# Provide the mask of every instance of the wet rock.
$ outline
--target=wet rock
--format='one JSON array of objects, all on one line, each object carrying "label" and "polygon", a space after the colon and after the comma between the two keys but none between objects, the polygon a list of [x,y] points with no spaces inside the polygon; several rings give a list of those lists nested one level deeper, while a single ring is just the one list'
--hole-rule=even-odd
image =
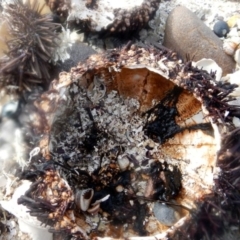
[{"label": "wet rock", "polygon": [[235,64],[234,60],[223,51],[223,44],[221,40],[213,33],[211,29],[206,26],[201,20],[196,17],[196,15],[186,8],[182,6],[178,6],[171,12],[167,20],[163,45],[177,52],[181,57],[185,59],[187,54],[189,55],[190,59],[194,59],[195,62],[203,58],[210,58],[216,61],[219,66],[223,69],[223,75],[233,72],[235,68]]},{"label": "wet rock", "polygon": [[227,33],[229,33],[230,30],[228,25],[225,21],[221,20],[217,21],[214,25],[213,30],[215,34],[219,37],[226,37]]}]

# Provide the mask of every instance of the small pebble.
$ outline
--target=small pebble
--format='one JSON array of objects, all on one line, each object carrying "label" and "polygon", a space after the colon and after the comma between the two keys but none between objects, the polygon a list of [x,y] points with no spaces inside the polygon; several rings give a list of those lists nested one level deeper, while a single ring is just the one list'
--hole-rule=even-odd
[{"label": "small pebble", "polygon": [[172,207],[161,203],[156,202],[154,205],[153,212],[155,216],[158,220],[158,221],[167,226],[171,226],[175,224],[180,218],[180,214]]},{"label": "small pebble", "polygon": [[6,118],[13,117],[17,114],[17,113],[19,106],[19,101],[11,101],[7,103],[2,107],[1,116],[4,117],[8,117]]},{"label": "small pebble", "polygon": [[233,39],[228,40],[227,38],[227,40],[223,42],[223,49],[225,53],[231,56],[233,56],[237,48],[238,48],[239,42],[234,40],[235,39]]},{"label": "small pebble", "polygon": [[122,171],[125,171],[128,167],[130,163],[129,159],[125,156],[119,156],[117,160],[119,166]]},{"label": "small pebble", "polygon": [[221,21],[217,21],[214,25],[213,30],[215,34],[219,37],[225,37],[230,30],[228,25],[225,21],[219,20]]},{"label": "small pebble", "polygon": [[118,192],[122,192],[124,189],[125,188],[121,185],[118,185],[116,188],[117,193]]},{"label": "small pebble", "polygon": [[231,17],[230,17],[227,22],[227,23],[230,29],[231,28],[232,28],[236,26],[238,21],[240,20],[240,15],[235,15]]}]

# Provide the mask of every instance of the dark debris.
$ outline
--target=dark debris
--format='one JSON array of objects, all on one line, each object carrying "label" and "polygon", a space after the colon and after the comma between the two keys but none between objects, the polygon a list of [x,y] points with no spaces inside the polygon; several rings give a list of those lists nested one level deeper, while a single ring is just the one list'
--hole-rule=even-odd
[{"label": "dark debris", "polygon": [[[236,85],[228,83],[221,82],[215,80],[215,73],[209,74],[205,71],[197,68],[192,67],[191,62],[187,62],[183,70],[184,72],[188,72],[187,77],[183,77],[180,81],[180,85],[196,95],[196,97],[201,99],[203,104],[204,105],[215,123],[219,122],[228,125],[232,125],[232,118],[235,116],[239,116],[239,106],[234,106],[229,104],[228,101],[231,100],[228,95],[235,89]],[[190,74],[190,78],[188,77]]]},{"label": "dark debris", "polygon": [[165,98],[159,103],[147,112],[148,120],[144,128],[144,131],[146,135],[152,139],[157,142],[162,143],[166,140],[171,137],[175,134],[180,131],[180,127],[176,124],[175,119],[175,118],[178,114],[178,112],[176,106],[177,101],[179,96],[182,91],[182,89],[178,87],[175,87],[171,92],[167,94]]}]

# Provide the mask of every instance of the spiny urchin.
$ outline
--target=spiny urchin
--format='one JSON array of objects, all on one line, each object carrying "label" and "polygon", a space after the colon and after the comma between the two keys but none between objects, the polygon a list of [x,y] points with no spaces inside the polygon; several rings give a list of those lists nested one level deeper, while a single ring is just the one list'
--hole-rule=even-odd
[{"label": "spiny urchin", "polygon": [[28,0],[24,4],[22,0],[14,0],[12,4],[6,4],[3,13],[3,19],[6,23],[10,34],[10,38],[6,39],[6,42],[8,49],[5,54],[0,60],[0,87],[5,87],[8,89],[16,88],[20,92],[24,90],[30,90],[33,85],[40,84],[45,85],[49,82],[50,78],[49,70],[51,65],[51,59],[57,46],[59,24],[53,23],[51,15],[42,15],[41,12],[44,6],[40,7],[37,0],[32,1]]}]

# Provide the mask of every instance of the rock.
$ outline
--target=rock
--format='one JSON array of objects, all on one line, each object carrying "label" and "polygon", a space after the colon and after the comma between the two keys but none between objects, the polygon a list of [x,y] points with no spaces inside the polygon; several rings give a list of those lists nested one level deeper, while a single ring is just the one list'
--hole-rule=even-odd
[{"label": "rock", "polygon": [[158,221],[167,226],[171,226],[173,225],[181,218],[179,212],[171,206],[166,205],[158,202],[157,201],[154,205],[153,212],[155,216],[158,220]]},{"label": "rock", "polygon": [[229,32],[230,30],[228,25],[225,21],[221,20],[217,21],[214,25],[213,30],[215,34],[219,37],[226,37],[226,36]]},{"label": "rock", "polygon": [[123,171],[125,171],[128,167],[130,163],[129,159],[125,156],[118,156],[117,163],[118,161],[119,168]]},{"label": "rock", "polygon": [[175,51],[185,60],[187,53],[192,60],[197,61],[203,58],[210,58],[217,62],[217,63],[223,70],[223,75],[226,75],[228,73],[232,73],[235,68],[235,63],[232,57],[227,55],[223,50],[223,44],[221,40],[213,33],[211,29],[206,26],[201,20],[196,17],[196,15],[185,7],[181,6],[178,6],[171,12],[167,20],[166,24],[164,40],[163,45]]},{"label": "rock", "polygon": [[239,40],[235,39],[231,38],[233,39],[226,39],[223,43],[223,49],[225,53],[231,56],[233,56],[235,53],[236,49],[237,49],[239,44],[240,44]]},{"label": "rock", "polygon": [[239,20],[240,22],[240,15],[238,14],[236,15],[234,15],[228,19],[227,23],[230,28],[231,28],[235,27],[238,23]]}]

